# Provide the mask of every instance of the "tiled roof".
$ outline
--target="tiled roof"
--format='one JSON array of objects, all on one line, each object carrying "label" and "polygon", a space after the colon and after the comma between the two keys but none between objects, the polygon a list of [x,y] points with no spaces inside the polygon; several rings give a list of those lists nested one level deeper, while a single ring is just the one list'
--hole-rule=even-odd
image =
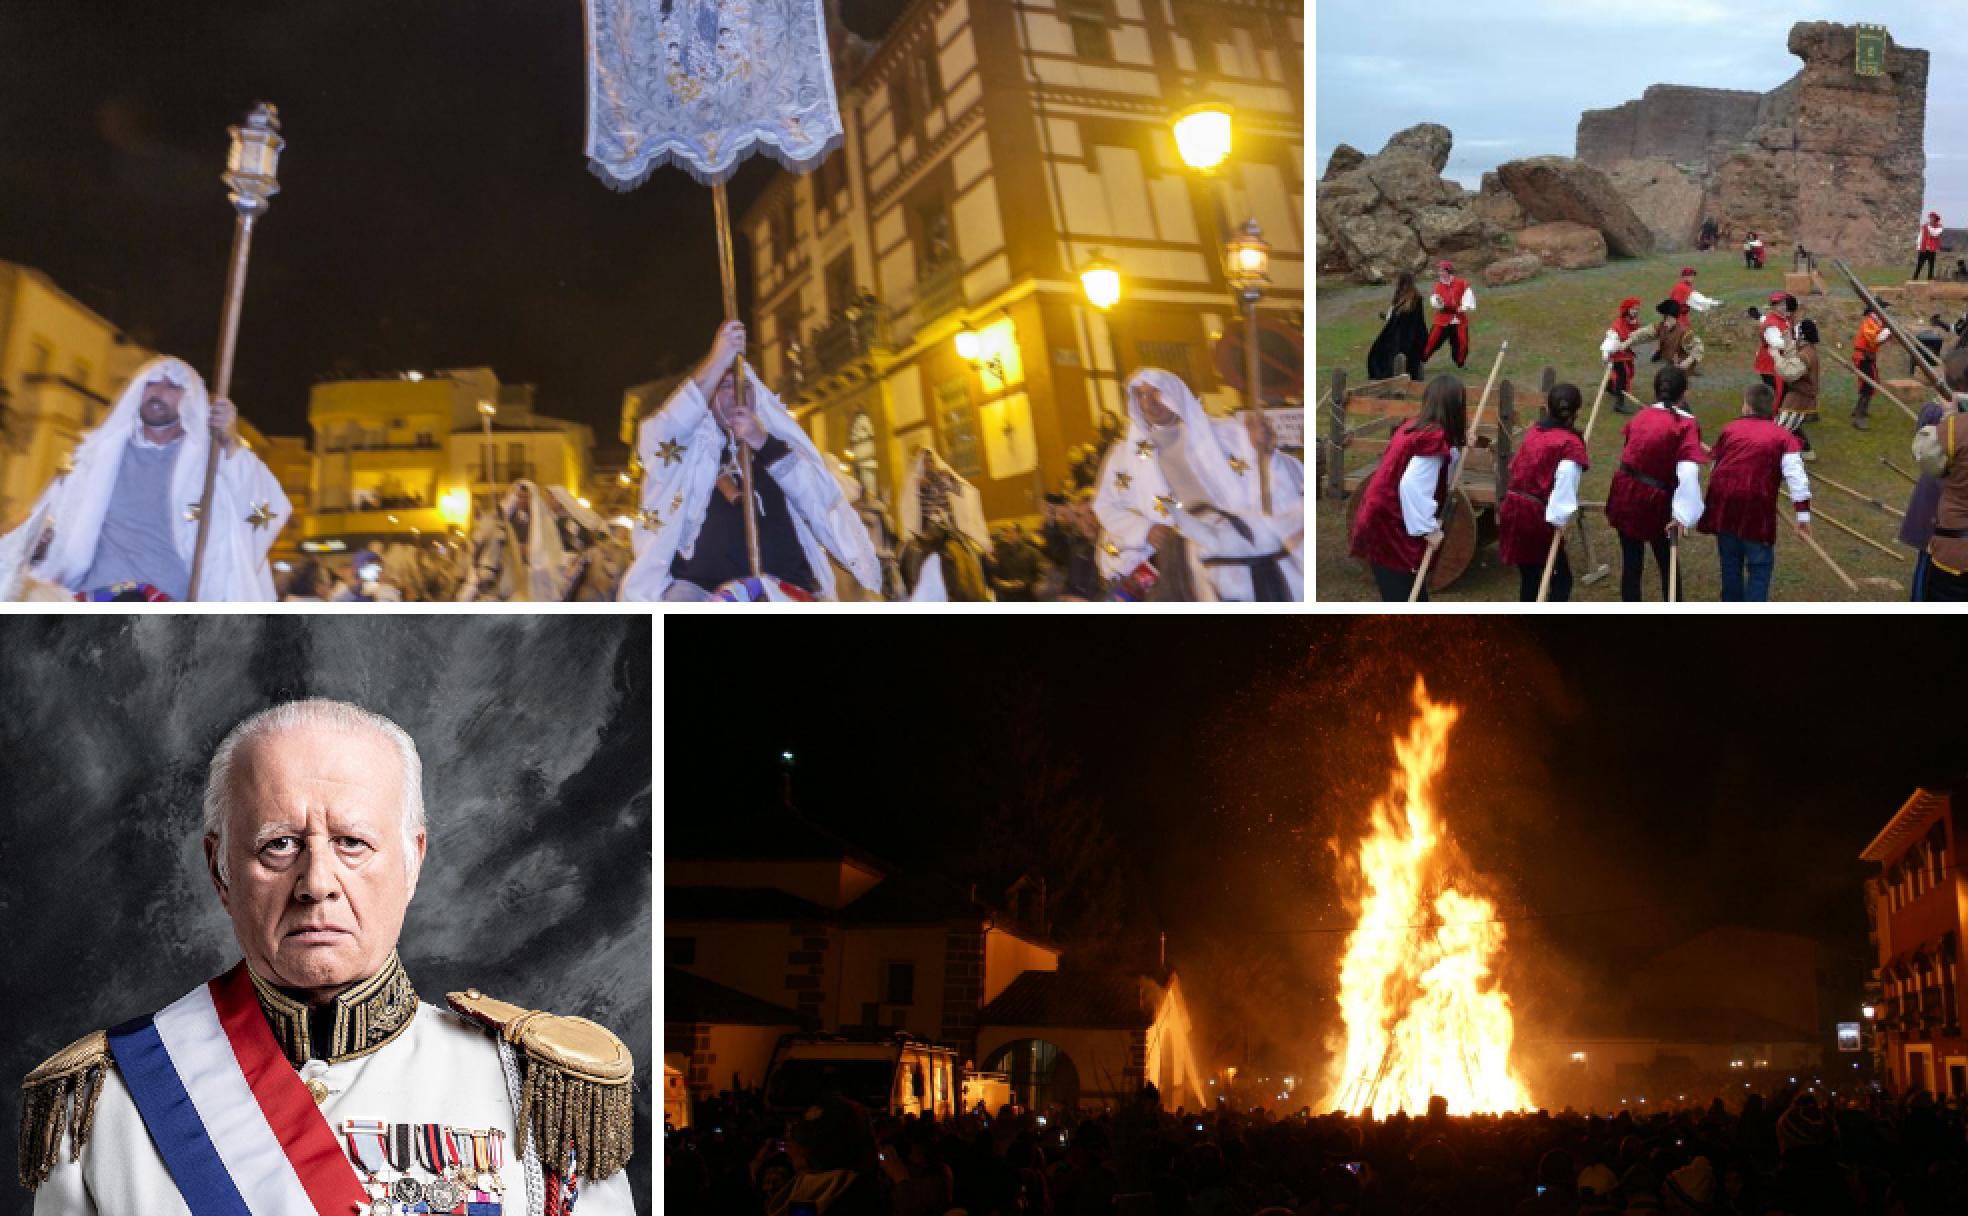
[{"label": "tiled roof", "polygon": [[684,1023],[764,1026],[809,1027],[810,1020],[795,1012],[676,967],[665,967],[664,1013],[665,1023]]},{"label": "tiled roof", "polygon": [[744,888],[700,886],[666,886],[664,896],[664,917],[673,921],[757,921],[824,922],[834,915],[831,911],[790,893],[771,888]]},{"label": "tiled roof", "polygon": [[1155,1011],[1148,1006],[1142,982],[1136,977],[1111,971],[1028,971],[1021,975],[980,1012],[979,1025],[1108,1028],[1145,1028],[1153,1024]]}]

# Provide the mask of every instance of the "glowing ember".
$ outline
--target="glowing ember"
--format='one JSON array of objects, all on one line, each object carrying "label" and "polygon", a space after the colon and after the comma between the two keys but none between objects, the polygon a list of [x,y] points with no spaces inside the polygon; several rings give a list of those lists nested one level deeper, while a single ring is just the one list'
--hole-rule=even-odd
[{"label": "glowing ember", "polygon": [[1460,711],[1431,701],[1418,678],[1414,695],[1417,714],[1405,739],[1395,739],[1397,765],[1389,793],[1372,806],[1371,830],[1347,868],[1358,916],[1341,969],[1339,1002],[1346,1030],[1343,1055],[1337,1042],[1325,1109],[1425,1112],[1430,1096],[1440,1095],[1454,1114],[1530,1107],[1528,1091],[1510,1067],[1513,1027],[1508,996],[1496,987],[1491,970],[1506,935],[1490,901],[1454,887],[1455,860],[1431,799],[1430,784],[1445,763],[1447,736]]}]

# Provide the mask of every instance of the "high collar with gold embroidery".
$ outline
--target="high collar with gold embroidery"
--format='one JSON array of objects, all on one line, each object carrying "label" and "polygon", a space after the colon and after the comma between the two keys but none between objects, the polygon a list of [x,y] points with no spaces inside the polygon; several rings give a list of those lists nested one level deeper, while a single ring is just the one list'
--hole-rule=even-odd
[{"label": "high collar with gold embroidery", "polygon": [[311,1058],[333,1063],[371,1053],[395,1038],[410,1024],[418,1004],[417,995],[395,951],[377,974],[338,994],[333,1000],[332,1028],[326,1042],[314,1043],[310,1005],[282,991],[248,968],[261,1008],[286,1058],[298,1069]]}]

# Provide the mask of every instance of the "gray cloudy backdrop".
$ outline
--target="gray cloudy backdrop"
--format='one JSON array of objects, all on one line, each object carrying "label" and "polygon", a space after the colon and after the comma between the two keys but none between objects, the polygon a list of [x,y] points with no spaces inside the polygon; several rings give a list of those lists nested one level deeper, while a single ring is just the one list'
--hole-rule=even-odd
[{"label": "gray cloudy backdrop", "polygon": [[1584,0],[1513,0],[1457,6],[1430,0],[1316,0],[1316,131],[1313,176],[1321,172],[1334,147],[1343,141],[1371,154],[1395,131],[1427,120],[1448,126],[1456,138],[1446,175],[1473,189],[1484,171],[1505,161],[1533,155],[1572,155],[1579,113],[1638,98],[1648,85],[1660,83],[1767,91],[1789,79],[1802,65],[1786,48],[1787,31],[1799,20],[1884,23],[1897,44],[1928,50],[1927,204],[1955,226],[1968,221],[1968,141],[1960,137],[1967,119],[1968,5],[1961,0],[1897,0],[1885,3],[1770,4],[1747,0],[1666,0],[1659,4],[1614,5]]},{"label": "gray cloudy backdrop", "polygon": [[441,1006],[446,992],[473,986],[520,1005],[587,1016],[615,1030],[637,1055],[637,1154],[629,1167],[642,1211],[649,1206],[652,1013],[651,622],[648,616],[198,616],[154,614],[0,618],[0,932],[8,962],[0,975],[0,1126],[0,1212],[27,1211],[28,1193],[14,1183],[19,1077],[81,1035],[160,1008],[234,963],[240,952],[205,871],[198,832],[204,771],[215,745],[238,720],[275,701],[310,695],[349,700],[393,718],[413,736],[423,759],[430,850],[400,945],[405,964],[424,1001]]}]

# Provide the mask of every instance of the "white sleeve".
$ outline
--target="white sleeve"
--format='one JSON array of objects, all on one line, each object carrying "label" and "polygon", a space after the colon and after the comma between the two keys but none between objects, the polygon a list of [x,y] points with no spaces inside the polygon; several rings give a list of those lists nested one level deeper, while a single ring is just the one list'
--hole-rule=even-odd
[{"label": "white sleeve", "polygon": [[1459,311],[1464,312],[1472,312],[1476,306],[1476,294],[1473,287],[1465,287],[1463,298]]},{"label": "white sleeve", "polygon": [[1762,332],[1764,343],[1774,349],[1781,349],[1784,345],[1783,331],[1777,326],[1766,326]]},{"label": "white sleeve", "polygon": [[1894,333],[1889,329],[1882,329],[1878,339],[1882,343],[1894,340]]},{"label": "white sleeve", "polygon": [[1577,492],[1582,471],[1578,464],[1570,460],[1562,460],[1557,467],[1553,488],[1546,507],[1545,518],[1547,524],[1557,528],[1565,527],[1578,509]]},{"label": "white sleeve", "polygon": [[1429,298],[1429,302],[1431,306],[1439,310],[1443,307],[1443,303],[1440,297],[1439,293],[1431,292]]},{"label": "white sleeve", "polygon": [[1425,536],[1437,530],[1440,525],[1438,516],[1439,506],[1435,497],[1437,481],[1443,467],[1443,456],[1418,456],[1411,459],[1401,479],[1399,493],[1405,529],[1412,536]]},{"label": "white sleeve", "polygon": [[[1812,493],[1801,453],[1786,453],[1781,459],[1781,468],[1787,492],[1794,504],[1807,504]],[[1808,505],[1798,511],[1796,517],[1798,522],[1808,524],[1810,520]]]},{"label": "white sleeve", "polygon": [[1690,291],[1689,306],[1693,311],[1706,311],[1715,307],[1721,302],[1717,299],[1709,297],[1697,291]]},{"label": "white sleeve", "polygon": [[1605,332],[1600,348],[1602,359],[1607,359],[1622,348],[1621,341],[1613,329],[1609,328]]},{"label": "white sleeve", "polygon": [[1693,528],[1699,521],[1703,512],[1703,502],[1699,474],[1699,467],[1694,461],[1677,461],[1676,470],[1677,483],[1671,507],[1674,520],[1684,528]]}]

